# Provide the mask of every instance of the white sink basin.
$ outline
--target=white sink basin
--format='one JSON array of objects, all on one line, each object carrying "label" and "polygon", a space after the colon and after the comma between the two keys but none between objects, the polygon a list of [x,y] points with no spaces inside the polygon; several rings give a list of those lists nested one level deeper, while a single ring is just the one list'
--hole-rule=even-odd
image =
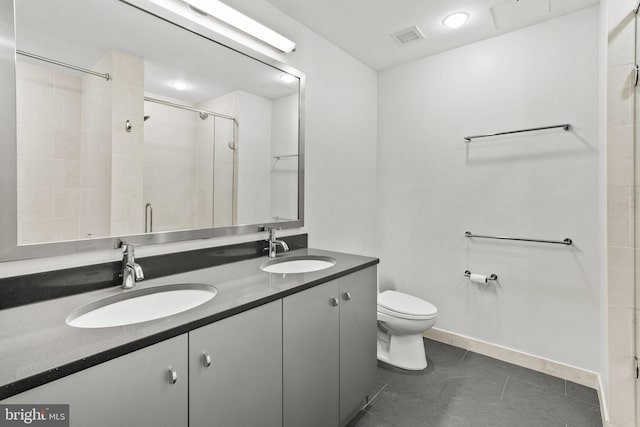
[{"label": "white sink basin", "polygon": [[278,258],[270,260],[261,265],[261,269],[266,272],[273,273],[285,274],[306,273],[326,269],[335,265],[336,261],[334,258],[322,256],[291,256],[293,257]]},{"label": "white sink basin", "polygon": [[176,284],[123,292],[117,295],[99,300],[81,307],[76,310],[67,317],[66,323],[71,326],[81,328],[99,328],[129,325],[166,317],[192,309],[210,300],[217,294],[217,290],[214,286],[203,284]]}]

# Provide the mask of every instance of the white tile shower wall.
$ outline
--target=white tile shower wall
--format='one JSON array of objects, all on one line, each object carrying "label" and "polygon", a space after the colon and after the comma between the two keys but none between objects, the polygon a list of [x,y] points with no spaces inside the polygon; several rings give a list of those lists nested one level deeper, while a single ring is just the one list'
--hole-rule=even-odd
[{"label": "white tile shower wall", "polygon": [[[198,152],[198,204],[197,219],[199,226],[223,226],[237,223],[237,216],[235,210],[237,210],[237,169],[236,163],[230,165],[223,161],[229,159],[229,152],[222,156],[216,156],[223,148],[223,144],[219,137],[229,138],[229,134],[233,135],[233,129],[222,119],[211,117],[199,124],[199,130],[211,129],[211,135],[203,139],[204,134],[199,135]],[[238,114],[240,101],[237,91],[199,103],[200,108],[234,117]],[[229,185],[228,180],[230,176],[233,182]],[[224,179],[220,179],[223,175]]]},{"label": "white tile shower wall", "polygon": [[[144,161],[143,200],[140,206],[141,213],[146,203],[151,203],[153,207],[153,232],[195,228],[196,221],[196,169],[197,139],[196,135],[198,115],[194,112],[145,101],[144,114],[151,116],[144,124]],[[174,103],[189,104],[183,100],[172,99],[151,93],[145,93],[150,97],[163,99]]]},{"label": "white tile shower wall", "polygon": [[[110,231],[111,235],[120,235],[139,234],[144,232],[143,172],[144,112],[144,106],[142,101],[144,94],[144,60],[134,55],[113,51],[112,55],[111,84],[112,100],[112,162],[111,185],[112,190],[111,205],[111,224]],[[128,119],[132,125],[131,131],[127,133],[125,125]]]},{"label": "white tile shower wall", "polygon": [[636,425],[636,402],[637,384],[632,367],[633,358],[636,353],[634,346],[634,332],[635,286],[634,267],[637,262],[634,258],[635,250],[634,232],[638,226],[637,219],[638,211],[634,212],[634,103],[634,69],[635,17],[633,12],[638,2],[634,0],[612,0],[604,2],[603,10],[607,15],[606,27],[607,31],[607,125],[606,129],[607,143],[607,265],[608,293],[608,393],[610,426],[621,427],[631,427]]},{"label": "white tile shower wall", "polygon": [[249,224],[261,222],[270,217],[270,189],[271,119],[271,103],[269,99],[254,95],[240,90],[238,94],[239,99],[238,103],[239,109],[237,116],[239,121],[237,154],[238,158],[237,205],[237,224]]},{"label": "white tile shower wall", "polygon": [[[438,328],[592,371],[601,369],[600,300],[603,296],[599,280],[598,185],[598,10],[593,8],[381,72],[379,76],[379,219],[380,289],[396,288],[435,303],[439,310]],[[572,247],[465,238],[466,230],[481,234],[506,235],[561,240],[568,236],[576,242]],[[556,130],[476,140],[466,145],[463,136],[557,124],[572,123],[572,131]],[[499,280],[486,286],[471,285],[463,275],[465,269],[484,274],[497,273]]]},{"label": "white tile shower wall", "polygon": [[79,226],[80,187],[81,81],[79,77],[46,67],[18,61],[16,73],[17,87],[18,183],[18,242],[25,244],[78,238]]},{"label": "white tile shower wall", "polygon": [[[80,198],[80,238],[109,236],[111,224],[111,185],[112,119],[112,98],[111,85],[104,80],[91,75],[84,75],[82,79],[82,122],[80,180],[82,184]],[[110,52],[97,62],[94,69],[100,72],[107,72],[112,69],[112,53]]]},{"label": "white tile shower wall", "polygon": [[212,197],[213,207],[213,226],[217,227],[237,224],[237,190],[238,168],[240,161],[237,156],[239,144],[238,139],[234,134],[237,130],[237,124],[232,120],[213,116],[210,120],[215,121],[215,130],[213,140],[213,193]]},{"label": "white tile shower wall", "polygon": [[[295,40],[298,47],[296,51],[278,59],[305,72],[307,79],[305,102],[306,121],[305,126],[306,146],[305,229],[283,231],[282,234],[308,232],[311,246],[361,254],[376,255],[376,210],[377,206],[376,153],[377,76],[376,72],[317,34],[277,9],[265,0],[230,0],[226,3]],[[119,251],[114,250],[55,257],[39,260],[28,260],[4,263],[0,271],[1,277],[116,260],[120,258]],[[141,247],[135,251],[139,256],[174,252],[265,238],[266,233]]]},{"label": "white tile shower wall", "polygon": [[236,91],[201,104],[203,108],[235,117],[238,121],[237,140],[237,182],[236,187],[237,195],[236,224],[251,224],[263,222],[270,217],[270,199],[271,187],[270,183],[271,153],[271,124],[272,104],[271,100],[242,91]]},{"label": "white tile shower wall", "polygon": [[214,144],[215,140],[214,133],[215,118],[209,117],[205,120],[198,120],[197,123],[196,135],[197,139],[196,146],[196,228],[210,228],[213,224],[213,205],[214,161]]}]

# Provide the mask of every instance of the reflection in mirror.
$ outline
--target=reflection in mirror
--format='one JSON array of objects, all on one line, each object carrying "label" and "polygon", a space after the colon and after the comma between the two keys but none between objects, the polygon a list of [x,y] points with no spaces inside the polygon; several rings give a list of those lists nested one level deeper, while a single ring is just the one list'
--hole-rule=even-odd
[{"label": "reflection in mirror", "polygon": [[[89,0],[23,0],[16,2],[17,96],[18,245],[103,237],[111,237],[298,220],[298,193],[299,79],[276,68],[219,45],[119,1]],[[74,19],[69,19],[67,10],[74,10]]]}]

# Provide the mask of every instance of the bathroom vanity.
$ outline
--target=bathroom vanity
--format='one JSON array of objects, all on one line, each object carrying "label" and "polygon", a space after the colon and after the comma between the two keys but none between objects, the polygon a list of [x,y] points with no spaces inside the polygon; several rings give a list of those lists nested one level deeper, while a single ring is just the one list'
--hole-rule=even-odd
[{"label": "bathroom vanity", "polygon": [[267,273],[260,269],[267,257],[262,257],[140,282],[137,287],[143,288],[190,282],[205,283],[215,285],[219,293],[204,305],[163,319],[118,327],[86,329],[71,327],[64,322],[67,315],[79,306],[126,291],[116,287],[0,311],[0,324],[17,325],[29,312],[31,320],[24,325],[3,330],[1,341],[15,344],[0,349],[0,366],[2,403],[69,403],[71,425],[200,426],[337,426],[345,423],[357,412],[374,386],[376,367],[376,259],[314,249],[298,249],[283,257],[330,257],[337,261],[332,267],[314,272],[294,274]]},{"label": "bathroom vanity", "polygon": [[[378,259],[307,248],[306,241],[284,256],[335,260],[323,270],[293,273],[265,271],[266,254],[263,240],[221,247],[142,257],[144,279],[129,290],[117,285],[123,281],[130,286],[143,277],[131,255],[120,263],[114,250],[123,246],[162,244],[259,233],[272,229],[304,227],[304,107],[305,73],[277,60],[286,56],[251,48],[217,33],[200,14],[183,4],[167,9],[158,2],[146,0],[49,2],[25,1],[0,6],[0,79],[8,95],[2,98],[0,135],[7,144],[0,144],[1,196],[7,207],[0,216],[0,263],[104,250],[103,264],[71,269],[0,278],[0,399],[1,403],[69,403],[71,426],[336,426],[346,423],[374,387],[376,364],[376,268]],[[197,307],[153,320],[110,327],[78,328],[68,323],[127,292],[157,293],[152,288],[168,286],[189,289],[216,288],[215,296]],[[58,117],[61,95],[67,111],[76,114],[55,122],[75,126],[67,129],[40,129],[37,122],[20,120],[20,112],[36,108],[40,117]],[[48,196],[64,194],[51,218],[42,218],[43,209],[30,210],[35,192]],[[47,135],[72,135],[47,158],[40,146],[53,146]],[[197,90],[181,92],[166,76],[184,76]],[[60,80],[73,89],[72,97],[54,84]],[[20,153],[36,153],[35,162]],[[84,189],[85,182],[100,183]]]}]

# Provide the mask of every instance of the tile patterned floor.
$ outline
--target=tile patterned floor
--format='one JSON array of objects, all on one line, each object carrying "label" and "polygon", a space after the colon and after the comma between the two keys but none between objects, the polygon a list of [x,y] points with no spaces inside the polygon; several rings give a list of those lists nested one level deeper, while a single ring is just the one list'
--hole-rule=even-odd
[{"label": "tile patterned floor", "polygon": [[597,392],[587,387],[438,342],[425,339],[425,346],[429,365],[424,371],[414,372],[404,371],[379,362],[378,367],[378,395],[358,415],[348,427],[472,427],[601,427],[602,423]]}]

